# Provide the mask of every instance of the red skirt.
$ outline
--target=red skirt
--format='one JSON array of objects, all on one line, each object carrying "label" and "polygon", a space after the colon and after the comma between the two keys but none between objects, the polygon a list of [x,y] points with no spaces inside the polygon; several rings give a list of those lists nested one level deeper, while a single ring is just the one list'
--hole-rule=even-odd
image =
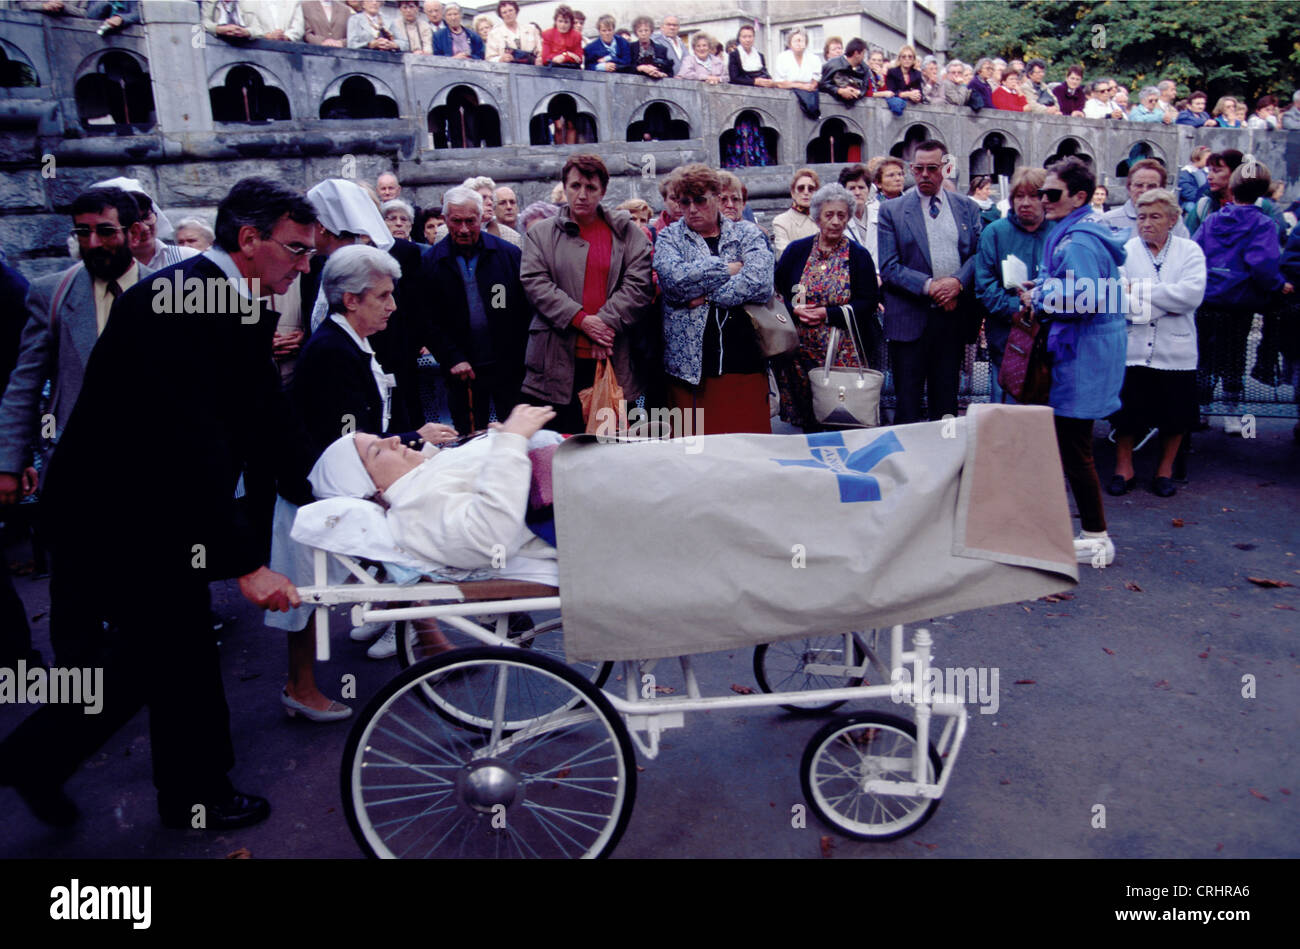
[{"label": "red skirt", "polygon": [[727,373],[722,376],[702,379],[700,385],[694,386],[671,378],[668,382],[668,396],[671,408],[676,409],[672,416],[674,437],[704,434],[748,433],[771,434],[768,375],[764,373]]}]

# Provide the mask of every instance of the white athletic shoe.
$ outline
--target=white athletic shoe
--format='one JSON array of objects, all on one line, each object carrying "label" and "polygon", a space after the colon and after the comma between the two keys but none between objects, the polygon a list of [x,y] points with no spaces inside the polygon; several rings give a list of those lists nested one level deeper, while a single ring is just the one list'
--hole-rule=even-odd
[{"label": "white athletic shoe", "polygon": [[396,632],[394,624],[389,624],[386,630],[371,646],[366,653],[369,658],[380,660],[391,658],[396,655],[397,648],[396,643]]},{"label": "white athletic shoe", "polygon": [[1225,416],[1223,422],[1223,430],[1225,434],[1236,435],[1240,435],[1243,430],[1242,418],[1238,415],[1234,414]]},{"label": "white athletic shoe", "polygon": [[1074,545],[1077,563],[1088,564],[1098,568],[1103,568],[1112,564],[1115,557],[1115,549],[1112,539],[1104,532],[1098,536],[1088,536],[1082,532],[1074,540]]},{"label": "white athletic shoe", "polygon": [[376,623],[367,623],[352,629],[349,635],[353,642],[368,642],[391,630],[394,624],[378,622]]}]

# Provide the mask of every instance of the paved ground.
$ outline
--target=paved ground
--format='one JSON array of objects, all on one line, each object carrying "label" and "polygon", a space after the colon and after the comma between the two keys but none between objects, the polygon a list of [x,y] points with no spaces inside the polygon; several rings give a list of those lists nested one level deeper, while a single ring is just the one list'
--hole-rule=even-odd
[{"label": "paved ground", "polygon": [[[688,717],[686,729],[669,733],[659,759],[640,762],[636,808],[617,857],[821,857],[826,836],[833,857],[1293,857],[1300,853],[1296,730],[1300,715],[1295,638],[1300,621],[1300,458],[1288,422],[1262,420],[1255,439],[1230,438],[1217,431],[1197,435],[1189,485],[1167,501],[1142,490],[1106,504],[1119,561],[1107,570],[1085,570],[1071,600],[1023,603],[932,620],[939,665],[1000,669],[1000,707],[994,715],[975,714],[948,792],[931,822],[898,842],[866,844],[832,834],[810,817],[805,828],[792,827],[792,807],[803,803],[797,768],[805,744],[822,721],[765,709]],[[224,633],[225,672],[239,764],[234,775],[238,787],[269,796],[275,812],[264,825],[221,836],[162,830],[156,822],[145,716],[136,717],[67,786],[86,816],[76,829],[56,833],[34,822],[12,791],[0,790],[0,857],[221,857],[244,847],[255,857],[357,857],[339,802],[339,763],[349,726],[289,721],[278,704],[285,650],[228,583],[213,588],[217,609],[239,621]],[[397,669],[396,660],[373,662],[341,635],[321,681],[356,674],[360,707]],[[706,690],[753,684],[749,654],[714,654],[697,665]],[[47,652],[45,584],[18,578],[40,646]],[[0,733],[6,733],[27,713],[24,707],[0,707]],[[1103,482],[1110,473],[1111,450],[1099,442]],[[1246,578],[1282,580],[1297,586],[1265,588]],[[1139,459],[1139,476],[1150,477],[1150,448]],[[1255,698],[1242,697],[1245,676],[1253,677]],[[1093,827],[1098,804],[1105,808],[1105,828]],[[10,561],[28,559],[26,548],[13,547]],[[660,683],[681,684],[660,667]]]}]

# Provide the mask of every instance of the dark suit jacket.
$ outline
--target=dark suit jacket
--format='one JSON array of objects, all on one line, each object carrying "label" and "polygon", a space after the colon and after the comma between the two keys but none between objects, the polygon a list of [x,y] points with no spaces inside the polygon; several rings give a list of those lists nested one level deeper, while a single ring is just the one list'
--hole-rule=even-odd
[{"label": "dark suit jacket", "polygon": [[[503,378],[516,388],[523,383],[524,359],[533,312],[520,281],[521,251],[510,243],[483,232],[475,275],[476,283],[487,314],[497,367]],[[435,312],[434,355],[445,370],[463,361],[475,364],[465,288],[451,240],[448,236],[424,252],[422,270],[429,298],[440,303]],[[503,307],[492,306],[498,285],[504,290]]]},{"label": "dark suit jacket", "polygon": [[944,196],[952,209],[958,231],[958,252],[962,267],[954,275],[961,282],[963,290],[957,313],[950,314],[934,306],[924,290],[925,282],[933,276],[921,194],[913,187],[896,199],[885,201],[880,208],[878,230],[878,247],[885,302],[885,334],[888,339],[906,342],[919,339],[930,317],[945,318],[962,315],[973,305],[974,271],[975,259],[981,227],[979,206],[966,197],[948,191]]},{"label": "dark suit jacket", "polygon": [[[850,241],[850,301],[859,338],[867,351],[858,355],[866,365],[878,347],[881,334],[877,313],[880,296],[876,267],[869,251],[854,241]],[[777,264],[774,279],[774,289],[780,294],[797,326],[801,325],[793,312],[793,287],[799,284],[812,249],[819,236],[814,235],[791,242],[786,248]],[[827,320],[830,325],[847,330],[844,305],[827,305]]]},{"label": "dark suit jacket", "polygon": [[661,71],[666,72],[670,78],[673,74],[674,68],[670,53],[664,46],[651,40],[651,46],[653,50],[653,59],[641,59],[642,48],[638,40],[629,43],[629,49],[630,71],[634,71],[638,65],[652,64]]},{"label": "dark suit jacket", "polygon": [[[41,394],[46,379],[51,380],[51,398],[48,411],[55,416],[55,433],[61,435],[79,398],[88,361],[97,343],[98,335],[92,278],[81,263],[69,268],[75,271],[56,314],[57,340],[51,331],[50,310],[57,289],[69,270],[37,279],[28,289],[25,310],[20,311],[25,319],[17,358],[0,406],[0,471],[9,472],[21,471],[30,446],[39,434]],[[139,264],[140,282],[146,282],[154,272]]]},{"label": "dark suit jacket", "polygon": [[264,310],[255,322],[245,323],[237,313],[175,314],[155,311],[152,283],[160,278],[226,281],[223,271],[203,254],[157,272],[128,289],[117,301],[87,365],[81,393],[49,466],[42,503],[50,518],[50,548],[101,594],[115,598],[140,596],[139,583],[190,584],[243,575],[265,564],[265,530],[234,497],[239,477],[275,477],[289,431],[288,414],[270,347],[278,316]]},{"label": "dark suit jacket", "polygon": [[392,427],[397,430],[416,429],[425,422],[424,413],[419,396],[419,376],[418,361],[420,348],[427,345],[432,352],[432,300],[423,292],[420,272],[421,246],[404,239],[397,239],[388,253],[398,262],[402,272],[395,289],[396,310],[390,317],[387,327],[368,339],[384,369],[396,377],[397,389],[392,408]]}]

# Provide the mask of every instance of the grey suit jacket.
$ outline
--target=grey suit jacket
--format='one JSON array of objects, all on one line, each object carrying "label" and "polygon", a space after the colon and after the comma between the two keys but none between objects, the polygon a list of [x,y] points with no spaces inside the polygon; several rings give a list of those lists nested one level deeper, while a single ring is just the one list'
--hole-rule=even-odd
[{"label": "grey suit jacket", "polygon": [[[27,462],[29,449],[41,431],[41,394],[46,379],[51,379],[51,400],[49,410],[55,421],[55,439],[43,439],[42,450],[47,460],[72,411],[79,394],[87,362],[98,338],[91,277],[80,262],[74,266],[78,271],[68,287],[57,315],[58,340],[52,338],[50,323],[50,309],[53,297],[67,270],[38,279],[30,285],[26,300],[27,320],[22,333],[18,358],[0,403],[0,472],[19,473]],[[140,281],[154,271],[138,264]]]},{"label": "grey suit jacket", "polygon": [[934,306],[925,292],[925,283],[933,276],[920,192],[913,188],[897,198],[882,202],[878,222],[878,246],[885,305],[884,329],[888,339],[904,342],[914,341],[920,337],[930,316],[949,318],[960,315],[962,309],[973,304],[974,268],[981,226],[979,206],[966,197],[950,191],[944,196],[952,209],[958,230],[958,249],[961,267],[954,276],[962,282],[963,290],[957,313],[948,313]]}]

